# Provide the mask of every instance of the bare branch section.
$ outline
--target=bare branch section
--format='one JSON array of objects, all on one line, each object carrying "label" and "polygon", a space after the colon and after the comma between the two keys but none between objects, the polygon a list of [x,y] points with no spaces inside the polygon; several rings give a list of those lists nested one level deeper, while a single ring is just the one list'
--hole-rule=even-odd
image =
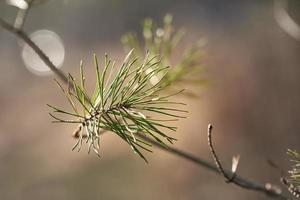
[{"label": "bare branch section", "polygon": [[[0,19],[0,27],[1,27],[12,33],[29,45],[39,56],[50,69],[65,83],[68,84],[68,80],[67,76],[54,65],[46,54],[30,39],[26,33],[19,29],[17,29],[13,26],[4,21],[5,20]],[[208,170],[218,173],[220,169],[213,164],[203,159],[197,157],[191,154],[181,150],[161,144],[141,134],[137,134],[138,136],[146,141],[150,142],[153,146],[158,148],[164,151],[179,157],[183,158],[200,166]],[[233,178],[234,183],[241,187],[245,189],[263,193],[270,197],[280,199],[288,199],[279,192],[272,189],[272,187],[268,187],[268,184],[263,184],[257,183],[241,177],[237,175]],[[231,172],[223,169],[223,173],[228,177],[233,177]]]},{"label": "bare branch section", "polygon": [[289,198],[283,196],[280,188],[269,183],[267,183],[264,185],[252,182],[237,175],[236,172],[238,164],[239,158],[239,156],[233,157],[232,167],[231,171],[225,170],[222,165],[221,162],[218,157],[212,142],[212,132],[213,126],[209,123],[207,132],[208,136],[208,145],[215,163],[214,170],[212,171],[216,171],[218,172],[224,177],[226,182],[228,183],[232,183],[242,188],[249,190],[253,190],[265,193],[268,196],[275,197],[281,199],[287,199]]},{"label": "bare branch section", "polygon": [[0,19],[0,26],[10,32],[17,36],[18,38],[23,40],[26,44],[30,46],[40,58],[51,70],[54,73],[65,83],[68,84],[68,79],[66,75],[54,65],[46,54],[33,42],[25,32],[20,29],[18,29],[6,22],[2,19]]}]

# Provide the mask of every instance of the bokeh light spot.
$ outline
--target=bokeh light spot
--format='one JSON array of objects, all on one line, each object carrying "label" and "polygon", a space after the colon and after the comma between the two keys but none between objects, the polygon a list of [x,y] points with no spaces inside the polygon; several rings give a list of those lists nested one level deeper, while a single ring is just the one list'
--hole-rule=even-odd
[{"label": "bokeh light spot", "polygon": [[24,0],[6,0],[6,3],[9,5],[14,6],[20,9],[23,9],[24,10],[28,8],[28,3]]},{"label": "bokeh light spot", "polygon": [[[31,40],[37,44],[44,52],[50,59],[56,67],[60,68],[62,65],[64,61],[65,53],[65,49],[62,41],[58,35],[55,32],[47,30],[38,30],[30,35]],[[31,47],[26,44],[25,44],[22,50],[21,54],[25,65],[28,69],[30,71],[38,75],[47,75],[51,74],[51,70],[50,69],[40,58],[32,49]]]}]

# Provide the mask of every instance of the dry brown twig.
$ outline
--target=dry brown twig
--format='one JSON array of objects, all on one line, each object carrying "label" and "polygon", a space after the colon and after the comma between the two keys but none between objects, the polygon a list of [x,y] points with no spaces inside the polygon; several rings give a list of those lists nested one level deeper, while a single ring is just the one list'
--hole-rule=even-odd
[{"label": "dry brown twig", "polygon": [[236,172],[238,165],[240,156],[234,156],[232,162],[232,167],[231,171],[224,170],[224,169],[219,158],[218,157],[212,142],[212,134],[213,126],[209,123],[207,132],[208,138],[208,145],[209,147],[217,169],[220,174],[224,177],[226,182],[228,183],[232,183],[242,188],[252,190],[261,191],[265,193],[269,196],[279,196],[283,199],[287,199],[286,197],[282,196],[282,192],[280,188],[277,186],[273,185],[270,183],[266,183],[265,185],[261,185],[254,183],[245,181],[238,176]]},{"label": "dry brown twig", "polygon": [[[225,170],[220,163],[217,158],[214,152],[215,157],[218,162],[217,166],[203,159],[181,150],[168,146],[164,146],[153,140],[147,137],[142,134],[138,134],[138,137],[148,141],[154,146],[162,150],[187,160],[196,164],[206,169],[218,173],[220,170],[227,182],[231,182],[245,189],[254,191],[266,194],[267,196],[279,199],[288,199],[282,193],[269,186],[272,185],[268,183],[264,184],[257,183],[241,177],[236,174],[231,172],[236,170],[229,171]],[[41,59],[52,71],[56,75],[66,84],[68,84],[68,80],[67,76],[52,63],[49,58],[28,36],[24,31],[13,26],[6,22],[2,19],[0,19],[0,27],[10,32],[30,46]],[[212,125],[209,129],[210,135],[212,130]],[[213,147],[211,142],[211,147]]]}]

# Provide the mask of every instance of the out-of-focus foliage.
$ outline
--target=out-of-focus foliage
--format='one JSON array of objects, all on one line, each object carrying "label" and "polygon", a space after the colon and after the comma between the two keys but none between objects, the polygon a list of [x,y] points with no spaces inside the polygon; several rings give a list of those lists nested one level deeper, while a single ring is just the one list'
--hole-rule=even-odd
[{"label": "out-of-focus foliage", "polygon": [[288,180],[289,184],[289,190],[295,197],[299,198],[300,196],[300,154],[296,151],[291,150],[289,149],[287,153],[292,158],[291,161],[293,163],[292,168],[293,169],[289,171],[290,176]]},{"label": "out-of-focus foliage", "polygon": [[[204,69],[203,64],[203,59],[205,54],[204,50],[205,40],[201,39],[197,41],[187,48],[179,59],[178,59],[176,64],[171,64],[171,57],[174,52],[185,35],[185,31],[183,29],[175,30],[173,24],[173,20],[172,16],[168,14],[164,18],[163,27],[159,27],[152,19],[148,18],[144,20],[143,25],[143,33],[144,43],[139,40],[137,33],[132,32],[124,35],[121,40],[127,52],[134,48],[136,50],[135,53],[137,57],[142,57],[144,54],[144,50],[149,51],[150,55],[161,55],[162,59],[161,61],[161,65],[168,66],[173,66],[167,76],[164,77],[164,81],[166,85],[190,84],[201,85],[207,82],[203,77],[203,73]],[[184,93],[187,94],[193,94],[192,92]]]},{"label": "out-of-focus foliage", "polygon": [[[165,145],[165,141],[171,142],[176,139],[163,133],[167,130],[176,131],[176,127],[165,124],[168,121],[175,121],[183,117],[179,113],[185,113],[186,111],[178,109],[172,108],[172,105],[178,105],[183,103],[172,102],[167,99],[173,95],[158,95],[161,91],[165,90],[166,85],[163,78],[159,80],[154,78],[159,74],[163,74],[163,77],[167,76],[169,67],[164,66],[158,57],[148,54],[140,64],[134,56],[133,51],[130,51],[115,75],[115,63],[106,54],[105,58],[103,71],[100,73],[99,65],[96,56],[94,57],[96,69],[97,82],[95,92],[91,99],[89,98],[85,88],[85,78],[83,72],[83,64],[80,65],[80,84],[76,83],[73,77],[69,74],[69,80],[74,88],[65,89],[57,82],[58,86],[61,88],[73,110],[71,112],[49,105],[53,109],[55,113],[74,118],[76,120],[62,119],[61,116],[50,115],[56,120],[53,122],[68,123],[75,123],[79,125],[75,132],[75,136],[79,139],[73,149],[77,148],[79,152],[84,139],[88,145],[88,150],[93,149],[97,155],[99,155],[100,141],[100,135],[102,131],[112,131],[129,144],[133,151],[146,161],[146,159],[140,150],[145,150],[151,152],[151,145],[147,140],[136,137],[136,134],[142,134],[147,137],[153,139],[162,145]],[[156,114],[154,117],[150,115]]]}]

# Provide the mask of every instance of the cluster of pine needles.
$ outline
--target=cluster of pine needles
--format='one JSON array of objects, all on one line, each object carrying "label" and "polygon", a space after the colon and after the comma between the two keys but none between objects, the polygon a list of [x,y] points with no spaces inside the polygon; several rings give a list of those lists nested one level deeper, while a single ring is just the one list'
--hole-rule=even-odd
[{"label": "cluster of pine needles", "polygon": [[[172,66],[169,73],[164,78],[165,85],[171,84],[174,86],[168,88],[168,91],[174,91],[174,87],[186,87],[186,85],[204,85],[208,83],[207,79],[203,78],[203,73],[205,69],[204,64],[205,51],[204,48],[207,41],[203,38],[199,39],[191,45],[184,49],[182,53],[174,59],[175,53],[178,54],[178,50],[184,43],[185,30],[181,28],[176,30],[173,24],[173,19],[172,15],[168,14],[164,17],[161,27],[150,18],[146,18],[143,23],[142,31],[143,35],[143,40],[140,40],[140,36],[135,32],[130,32],[122,36],[121,40],[124,46],[125,51],[128,52],[132,49],[135,49],[134,55],[141,58],[144,56],[144,49],[146,49],[153,55],[161,55],[162,57],[160,65],[165,66]],[[188,89],[183,94],[190,96],[198,96],[192,91]],[[176,62],[172,63],[171,64],[171,60]]]},{"label": "cluster of pine needles", "polygon": [[295,197],[299,198],[300,196],[300,154],[296,151],[288,149],[288,155],[292,158],[291,161],[293,164],[292,168],[289,172],[290,177],[289,178],[287,181],[288,187],[289,185],[289,190]]},{"label": "cluster of pine needles", "polygon": [[116,63],[110,59],[109,55],[105,55],[104,64],[101,73],[97,57],[94,55],[94,60],[97,80],[95,90],[91,98],[88,96],[85,86],[85,79],[83,65],[81,61],[80,68],[80,83],[77,83],[72,75],[68,74],[69,82],[69,86],[65,90],[57,80],[56,82],[65,95],[73,111],[67,111],[48,104],[54,111],[51,115],[56,123],[75,123],[79,125],[74,134],[78,138],[73,150],[80,150],[84,141],[88,144],[88,153],[92,150],[99,156],[100,141],[101,135],[104,131],[110,131],[116,134],[130,146],[133,150],[136,153],[147,162],[147,161],[141,150],[151,152],[151,144],[147,141],[138,136],[141,134],[158,142],[162,145],[166,145],[165,142],[171,143],[176,139],[164,133],[167,130],[176,131],[176,127],[167,125],[166,122],[171,121],[175,121],[186,116],[182,116],[186,111],[176,108],[184,103],[174,102],[169,100],[170,97],[178,93],[159,95],[168,86],[164,81],[164,77],[167,76],[169,67],[161,65],[161,57],[147,53],[143,61],[140,63],[138,58],[133,57],[133,49],[127,55],[119,69],[115,70]]}]

